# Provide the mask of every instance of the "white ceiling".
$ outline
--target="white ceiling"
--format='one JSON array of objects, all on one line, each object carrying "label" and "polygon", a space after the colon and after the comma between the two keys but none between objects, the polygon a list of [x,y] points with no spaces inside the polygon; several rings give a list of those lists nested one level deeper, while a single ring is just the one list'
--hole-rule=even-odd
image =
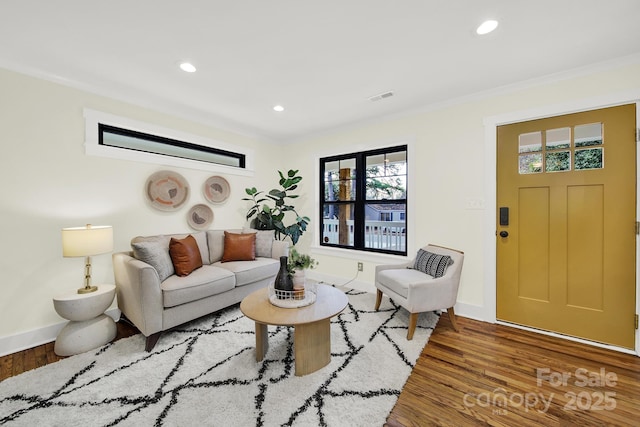
[{"label": "white ceiling", "polygon": [[[284,0],[55,0],[0,0],[0,66],[61,82],[80,88],[168,111],[267,140],[285,142],[333,129],[425,107],[498,87],[640,53],[640,0],[326,0],[320,1]],[[475,34],[476,26],[489,17],[500,21],[497,31],[483,37]],[[191,75],[178,69],[178,62],[190,60],[199,70]],[[395,96],[372,103],[368,97],[392,90]],[[271,108],[280,103],[287,109],[279,114]]]}]

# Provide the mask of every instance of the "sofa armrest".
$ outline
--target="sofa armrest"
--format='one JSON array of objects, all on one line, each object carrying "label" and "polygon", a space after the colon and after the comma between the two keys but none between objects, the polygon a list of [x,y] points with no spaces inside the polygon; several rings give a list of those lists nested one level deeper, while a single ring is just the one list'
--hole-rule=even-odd
[{"label": "sofa armrest", "polygon": [[289,256],[289,251],[290,245],[289,241],[283,240],[274,240],[272,246],[272,258],[278,260],[282,256]]},{"label": "sofa armrest", "polygon": [[163,300],[159,277],[156,271],[151,265],[132,257],[130,252],[119,252],[112,255],[117,294],[118,307],[133,324],[146,336],[159,332],[163,330]]}]

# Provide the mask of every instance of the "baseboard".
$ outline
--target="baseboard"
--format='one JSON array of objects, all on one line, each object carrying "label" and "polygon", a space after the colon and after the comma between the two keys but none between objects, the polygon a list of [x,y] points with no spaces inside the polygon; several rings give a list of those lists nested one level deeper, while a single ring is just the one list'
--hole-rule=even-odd
[{"label": "baseboard", "polygon": [[[67,321],[61,321],[61,322],[41,328],[36,329],[0,338],[0,357],[28,349],[54,341],[62,328],[66,325]],[[110,316],[116,321],[119,320],[121,312],[118,308],[111,308],[104,313]]]},{"label": "baseboard", "polygon": [[455,315],[476,320],[484,322],[490,322],[485,315],[485,308],[482,306],[473,305],[460,302],[457,302],[454,307]]}]

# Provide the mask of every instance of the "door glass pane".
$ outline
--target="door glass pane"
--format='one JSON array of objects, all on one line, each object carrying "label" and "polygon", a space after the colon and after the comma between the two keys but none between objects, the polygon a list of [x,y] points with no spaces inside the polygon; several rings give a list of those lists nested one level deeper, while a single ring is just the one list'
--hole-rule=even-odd
[{"label": "door glass pane", "polygon": [[583,147],[587,146],[600,145],[603,143],[602,134],[602,123],[592,123],[583,125],[575,126],[574,130],[575,136],[575,147]]},{"label": "door glass pane", "polygon": [[571,140],[571,129],[567,127],[567,128],[552,129],[546,131],[546,149],[551,150],[563,148],[569,148]]},{"label": "door glass pane", "polygon": [[322,239],[323,243],[334,244],[338,244],[344,246],[353,246],[354,242],[353,236],[354,230],[353,218],[354,208],[353,203],[347,204],[326,204],[323,208],[323,222]]},{"label": "door glass pane", "polygon": [[324,183],[325,201],[331,201],[340,200],[344,201],[355,200],[356,196],[355,176],[356,172],[355,167],[355,159],[347,159],[338,161],[326,162],[325,167]]},{"label": "door glass pane", "polygon": [[366,205],[365,210],[365,247],[378,249],[389,250],[404,251],[406,247],[406,204],[379,204],[371,203]]},{"label": "door glass pane", "polygon": [[567,171],[571,170],[571,158],[570,151],[559,151],[557,152],[547,152],[545,158],[546,172],[550,172]]},{"label": "door glass pane", "polygon": [[575,170],[599,169],[603,169],[603,148],[599,147],[600,148],[595,148],[579,150],[576,150],[575,155]]},{"label": "door glass pane", "polygon": [[542,151],[542,134],[541,131],[522,134],[519,135],[519,153],[523,153],[536,152]]},{"label": "door glass pane", "polygon": [[542,153],[532,153],[530,154],[523,154],[519,156],[519,173],[521,174],[542,173]]},{"label": "door glass pane", "polygon": [[385,200],[406,199],[406,173],[407,175],[406,150],[397,152],[368,156],[366,158],[366,195],[368,200]]}]

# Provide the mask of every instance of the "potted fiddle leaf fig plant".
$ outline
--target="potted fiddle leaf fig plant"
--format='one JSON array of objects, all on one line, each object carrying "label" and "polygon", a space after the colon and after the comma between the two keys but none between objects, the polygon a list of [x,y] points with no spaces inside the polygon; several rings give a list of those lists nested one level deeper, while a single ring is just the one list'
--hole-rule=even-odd
[{"label": "potted fiddle leaf fig plant", "polygon": [[[253,228],[264,230],[274,230],[275,238],[279,240],[288,236],[294,246],[306,229],[310,219],[306,216],[300,216],[289,200],[300,196],[293,193],[302,179],[298,174],[298,170],[289,170],[286,175],[278,171],[280,178],[279,182],[280,188],[274,188],[267,193],[258,190],[254,187],[245,189],[247,196],[241,200],[252,202],[252,206],[247,210],[246,219],[250,220]],[[287,214],[294,214],[295,220],[286,226],[284,221],[292,216]]]}]

